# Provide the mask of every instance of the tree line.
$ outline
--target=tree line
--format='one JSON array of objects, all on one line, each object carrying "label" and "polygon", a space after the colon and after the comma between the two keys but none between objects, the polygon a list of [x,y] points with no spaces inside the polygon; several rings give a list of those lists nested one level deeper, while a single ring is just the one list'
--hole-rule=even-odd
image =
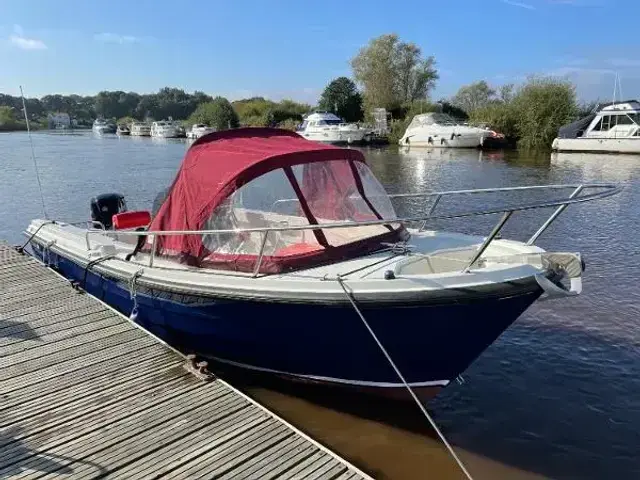
[{"label": "tree line", "polygon": [[[153,94],[139,94],[135,92],[113,91],[102,91],[93,96],[67,95],[47,95],[41,98],[27,98],[25,102],[30,121],[34,128],[47,128],[47,115],[59,112],[64,112],[77,121],[78,126],[90,126],[95,118],[113,119],[124,123],[136,120],[158,120],[171,118],[192,123],[207,123],[220,128],[236,127],[240,125],[250,125],[289,126],[301,122],[303,114],[311,110],[312,106],[290,100],[275,102],[259,97],[230,102],[224,97],[213,97],[200,91],[190,93],[178,88],[166,87]],[[0,129],[14,129],[23,126],[22,98],[0,94]]]},{"label": "tree line", "polygon": [[[434,56],[424,56],[420,47],[413,43],[403,41],[395,34],[385,34],[371,40],[351,58],[352,78],[339,77],[330,81],[319,98],[317,109],[335,113],[348,122],[372,121],[371,114],[374,108],[385,108],[391,115],[390,142],[397,143],[414,115],[434,111],[448,113],[460,120],[483,124],[504,134],[513,142],[524,148],[549,148],[560,126],[579,117],[587,109],[577,104],[574,84],[561,79],[548,77],[532,77],[520,85],[509,84],[494,88],[483,80],[461,87],[454,96],[434,102],[430,95],[440,77]],[[314,108],[310,105],[289,100],[275,102],[260,96],[231,102],[223,97],[213,97],[199,90],[191,94],[179,88],[166,87],[153,94],[118,91],[103,91],[94,96],[66,95],[47,95],[39,99],[26,99],[27,109],[35,125],[42,124],[47,113],[66,112],[81,125],[89,125],[97,117],[126,120],[163,119],[170,117],[190,123],[205,123],[220,129],[241,126],[274,126],[292,129],[301,122],[304,115]],[[0,94],[0,129],[19,123],[22,105],[20,98]]]}]

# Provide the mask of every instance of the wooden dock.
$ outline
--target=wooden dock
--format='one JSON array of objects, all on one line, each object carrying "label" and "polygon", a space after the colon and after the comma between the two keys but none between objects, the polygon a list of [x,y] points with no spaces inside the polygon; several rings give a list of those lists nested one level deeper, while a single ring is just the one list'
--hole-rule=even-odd
[{"label": "wooden dock", "polygon": [[0,242],[0,478],[139,478],[326,479],[355,480],[369,477],[220,379],[205,381],[184,368],[185,358],[96,299],[73,289],[67,281],[35,260]]}]

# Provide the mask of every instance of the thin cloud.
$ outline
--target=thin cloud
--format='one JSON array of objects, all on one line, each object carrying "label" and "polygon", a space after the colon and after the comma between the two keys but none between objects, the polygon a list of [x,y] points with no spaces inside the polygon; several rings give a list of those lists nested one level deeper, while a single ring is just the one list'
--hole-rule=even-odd
[{"label": "thin cloud", "polygon": [[529,10],[535,10],[535,6],[525,3],[519,2],[511,0],[501,0],[501,2],[509,5]]},{"label": "thin cloud", "polygon": [[142,39],[138,37],[130,35],[123,35],[111,33],[102,33],[94,35],[94,39],[99,42],[121,44],[121,45],[128,44],[141,43]]},{"label": "thin cloud", "polygon": [[640,59],[626,58],[612,58],[609,63],[615,67],[626,68],[631,68],[640,67]]},{"label": "thin cloud", "polygon": [[46,44],[42,41],[38,39],[29,38],[25,37],[22,27],[19,25],[14,25],[14,32],[9,38],[9,42],[13,45],[24,50],[44,50],[48,48]]}]

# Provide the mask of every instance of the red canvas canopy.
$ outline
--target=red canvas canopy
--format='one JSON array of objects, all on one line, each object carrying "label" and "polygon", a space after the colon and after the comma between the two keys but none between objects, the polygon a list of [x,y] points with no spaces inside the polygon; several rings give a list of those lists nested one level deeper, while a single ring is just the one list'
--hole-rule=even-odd
[{"label": "red canvas canopy", "polygon": [[[381,203],[381,188],[367,167],[363,155],[357,150],[339,148],[309,141],[291,131],[263,128],[245,128],[213,133],[200,138],[189,149],[165,200],[150,225],[150,230],[201,230],[263,227],[278,224],[318,224],[336,221],[375,219],[393,219],[392,207],[383,202],[378,209],[373,203]],[[267,273],[314,266],[324,262],[347,258],[379,248],[380,242],[399,241],[407,233],[397,224],[377,227],[365,239],[360,231],[353,242],[343,238],[339,241],[327,239],[329,229],[316,229],[298,233],[300,238],[271,238],[259,271]],[[253,271],[257,256],[255,234],[232,233],[225,236],[187,235],[159,236],[157,240],[157,254],[177,257],[193,265],[248,271]],[[285,215],[274,211],[281,202],[295,202],[295,210]],[[267,180],[282,187],[286,183],[284,198],[273,197],[275,187],[265,187]],[[261,208],[256,207],[255,197],[266,197]],[[375,199],[368,198],[366,189],[376,192]]]}]

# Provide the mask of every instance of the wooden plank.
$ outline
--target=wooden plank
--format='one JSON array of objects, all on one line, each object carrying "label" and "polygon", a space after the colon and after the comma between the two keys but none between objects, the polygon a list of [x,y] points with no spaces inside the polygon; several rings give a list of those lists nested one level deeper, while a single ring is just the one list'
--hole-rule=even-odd
[{"label": "wooden plank", "polygon": [[7,356],[19,353],[23,353],[32,348],[40,348],[46,345],[77,337],[81,334],[86,334],[91,333],[99,335],[101,329],[114,326],[122,325],[121,319],[114,317],[113,313],[105,310],[83,315],[72,318],[65,322],[60,322],[52,326],[47,330],[38,330],[32,331],[36,338],[6,337],[0,337],[0,356]]},{"label": "wooden plank", "polygon": [[20,255],[0,242],[0,434],[0,478],[162,478],[277,478],[307,474],[326,480],[352,471],[355,479],[362,478],[354,469],[296,432],[285,423],[220,381],[202,382],[182,368],[184,359],[90,296],[78,293],[65,281],[27,256]]},{"label": "wooden plank", "polygon": [[166,356],[166,352],[162,352],[155,348],[145,348],[130,357],[119,356],[111,361],[86,366],[68,375],[53,377],[5,394],[0,405],[0,416],[3,410],[11,409],[14,414],[20,412],[45,410],[55,405],[61,405],[71,400],[77,400],[88,394],[95,393],[114,384],[115,378],[119,382],[125,382],[131,376],[142,377],[153,373],[161,369],[170,368],[181,363],[181,359]]},{"label": "wooden plank", "polygon": [[[215,408],[211,411],[210,406],[205,403],[182,409],[175,418],[171,418],[145,429],[144,435],[134,435],[127,437],[120,434],[114,438],[96,437],[93,442],[87,443],[84,452],[75,446],[73,450],[75,462],[69,464],[73,469],[75,475],[89,474],[93,473],[89,463],[104,465],[108,465],[109,470],[116,470],[136,461],[146,461],[145,457],[160,448],[170,447],[179,452],[189,451],[192,434],[212,423],[216,423],[233,414],[243,412],[249,405],[244,399],[231,395],[226,395],[215,404]],[[52,454],[59,454],[57,450],[52,450]],[[67,452],[62,448],[59,452]]]},{"label": "wooden plank", "polygon": [[266,413],[247,405],[248,411],[243,410],[236,412],[220,421],[209,424],[190,434],[187,441],[179,449],[173,444],[164,444],[154,452],[145,456],[144,461],[132,462],[108,475],[110,479],[147,478],[159,478],[176,469],[192,463],[197,463],[205,455],[223,443],[243,432],[256,427],[267,422],[270,418]]},{"label": "wooden plank", "polygon": [[22,372],[32,371],[48,364],[55,360],[46,357],[71,357],[80,352],[89,350],[90,351],[95,347],[94,342],[102,342],[111,336],[120,335],[124,337],[133,336],[141,336],[143,332],[131,330],[131,326],[121,323],[102,329],[99,335],[93,332],[78,335],[78,337],[61,340],[55,344],[46,344],[38,348],[33,352],[33,356],[19,355],[12,355],[5,357],[0,357],[0,368],[8,370],[21,364],[27,364],[22,366]]},{"label": "wooden plank", "polygon": [[120,341],[117,345],[98,343],[93,350],[88,350],[74,357],[68,357],[37,370],[26,372],[8,372],[4,370],[0,370],[2,374],[0,378],[0,390],[4,395],[25,387],[37,384],[48,379],[53,379],[72,374],[79,370],[129,355],[133,355],[141,349],[152,348],[156,343],[151,337],[133,335],[128,338],[119,337]]},{"label": "wooden plank", "polygon": [[79,303],[65,304],[58,305],[45,313],[37,312],[30,312],[29,314],[15,317],[8,319],[0,319],[0,345],[4,339],[19,338],[26,339],[39,338],[43,335],[68,328],[67,325],[81,325],[89,321],[90,314],[105,313],[113,317],[113,313],[99,304],[91,302],[90,304]]}]

